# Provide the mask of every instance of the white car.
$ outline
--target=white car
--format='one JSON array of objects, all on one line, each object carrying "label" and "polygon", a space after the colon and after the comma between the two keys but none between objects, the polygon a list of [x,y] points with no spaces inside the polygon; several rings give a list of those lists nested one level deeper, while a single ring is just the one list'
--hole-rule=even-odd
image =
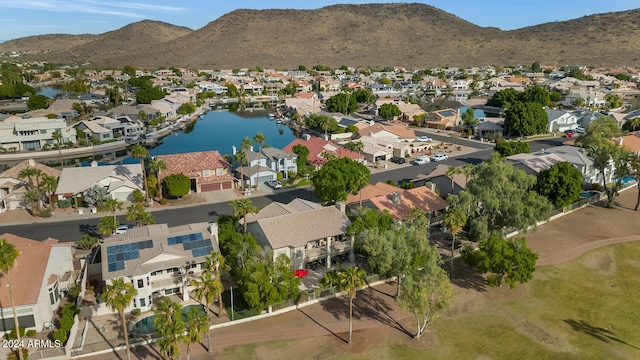
[{"label": "white car", "polygon": [[123,225],[119,225],[115,231],[115,234],[123,234],[128,230],[133,228],[136,226],[125,224],[121,224]]},{"label": "white car", "polygon": [[422,165],[430,163],[430,159],[427,157],[419,157],[412,161],[412,164],[415,165]]},{"label": "white car", "polygon": [[421,136],[417,138],[416,141],[421,142],[431,142],[432,140],[432,139],[426,136]]},{"label": "white car", "polygon": [[582,127],[576,127],[574,130],[574,132],[579,134],[583,134],[585,133],[585,129]]},{"label": "white car", "polygon": [[274,189],[277,189],[282,188],[282,185],[280,181],[276,180],[270,180],[265,182],[268,186]]},{"label": "white car", "polygon": [[444,154],[435,154],[431,159],[432,161],[437,162],[443,161],[449,158],[448,157],[448,156]]}]

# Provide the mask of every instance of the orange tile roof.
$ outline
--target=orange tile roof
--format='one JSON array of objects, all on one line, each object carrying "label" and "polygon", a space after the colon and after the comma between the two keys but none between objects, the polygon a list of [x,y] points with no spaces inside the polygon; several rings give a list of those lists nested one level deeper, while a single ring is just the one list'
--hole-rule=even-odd
[{"label": "orange tile roof", "polygon": [[445,209],[450,205],[436,193],[427,187],[419,187],[401,192],[401,203],[397,205],[393,203],[393,194],[379,196],[371,199],[371,202],[381,211],[387,210],[396,221],[408,219],[411,209],[417,208],[427,213]]},{"label": "orange tile roof", "polygon": [[229,163],[224,160],[218,151],[205,151],[203,152],[194,152],[177,154],[159,155],[158,158],[164,160],[167,166],[167,170],[160,170],[159,177],[160,182],[165,177],[172,174],[183,174],[189,177],[200,177],[204,183],[231,180],[235,177],[228,173],[221,175],[213,175],[206,177],[202,177],[202,170],[209,170],[214,171],[217,169],[223,168],[228,171],[231,167]]},{"label": "orange tile roof", "polygon": [[[630,133],[630,134],[626,136],[622,136],[622,146],[627,148],[630,151],[634,153],[638,153],[640,150],[640,137],[634,133]],[[618,138],[615,142],[619,143],[620,138]]]},{"label": "orange tile roof", "polygon": [[294,98],[303,99],[311,99],[317,94],[308,92],[304,92],[302,93],[296,93],[294,96]]},{"label": "orange tile roof", "polygon": [[[3,233],[0,237],[6,240],[13,245],[21,253],[16,260],[15,265],[9,272],[9,277],[12,285],[12,289],[15,305],[25,305],[37,303],[42,284],[46,279],[44,277],[52,246],[59,241],[50,238],[41,242],[21,237],[7,233]],[[4,308],[10,306],[11,302],[8,288],[7,288],[6,278],[0,276],[0,306]]]},{"label": "orange tile roof", "polygon": [[307,140],[303,139],[296,139],[285,147],[283,150],[284,152],[293,153],[293,147],[299,144],[309,148],[309,154],[307,163],[311,165],[318,166],[323,164],[327,161],[320,155],[326,151],[326,146],[330,145],[338,149],[334,151],[327,151],[337,156],[338,158],[349,157],[353,160],[358,160],[364,157],[356,152],[354,152],[346,149],[338,145],[323,139],[316,137],[312,137]]},{"label": "orange tile roof", "polygon": [[[375,197],[391,194],[397,191],[402,191],[402,189],[398,187],[388,184],[384,182],[378,182],[378,183],[365,186],[361,191],[362,195],[362,201],[366,201]],[[359,193],[355,195],[349,194],[346,201],[346,204],[358,203],[361,198]]]},{"label": "orange tile roof", "polygon": [[22,162],[16,165],[1,173],[0,174],[0,178],[13,178],[18,179],[18,176],[21,170],[29,167],[39,169],[44,173],[55,178],[59,178],[61,174],[61,171],[51,167],[35,162],[31,159]]}]

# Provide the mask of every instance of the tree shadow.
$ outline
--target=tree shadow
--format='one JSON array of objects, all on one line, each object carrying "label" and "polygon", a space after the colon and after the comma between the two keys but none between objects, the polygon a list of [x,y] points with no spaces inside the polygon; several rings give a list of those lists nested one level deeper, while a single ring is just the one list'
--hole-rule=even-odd
[{"label": "tree shadow", "polygon": [[450,275],[451,283],[454,285],[464,289],[473,289],[479,292],[486,292],[487,283],[485,278],[468,265],[461,259],[458,258],[453,261],[454,266],[453,273],[451,273],[450,262],[448,261],[442,265],[443,269]]},{"label": "tree shadow", "polygon": [[84,224],[80,224],[82,225],[79,225],[79,231],[83,234],[87,234],[94,237],[101,237],[102,235],[98,232],[97,225]]},{"label": "tree shadow", "polygon": [[610,344],[614,342],[626,345],[638,350],[640,350],[640,348],[630,344],[620,339],[615,336],[616,334],[611,330],[594,326],[588,323],[583,320],[578,321],[570,319],[564,319],[563,321],[569,325],[574,331],[581,332],[606,343]]},{"label": "tree shadow", "polygon": [[327,331],[337,338],[341,340],[346,343],[348,343],[348,340],[345,339],[338,335],[328,328],[313,318],[308,314],[301,309],[298,309],[299,313],[300,312],[313,322]]}]

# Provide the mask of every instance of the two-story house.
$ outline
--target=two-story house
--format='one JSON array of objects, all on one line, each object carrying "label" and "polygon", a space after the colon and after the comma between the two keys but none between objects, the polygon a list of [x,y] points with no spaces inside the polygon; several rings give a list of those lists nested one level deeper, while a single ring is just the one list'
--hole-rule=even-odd
[{"label": "two-story house", "polygon": [[573,113],[561,110],[547,109],[545,109],[548,116],[548,125],[547,132],[563,132],[567,130],[571,130],[578,127],[578,117]]},{"label": "two-story house", "polygon": [[23,118],[16,116],[10,116],[0,122],[0,148],[8,150],[15,148],[16,151],[33,150],[42,149],[45,145],[50,146],[57,144],[53,137],[53,133],[57,132],[62,134],[62,143],[76,141],[76,130],[72,127],[68,127],[64,118],[51,119],[45,118]]},{"label": "two-story house", "polygon": [[427,128],[445,129],[457,126],[459,122],[458,110],[450,109],[442,109],[444,110],[439,110],[429,113],[426,121]]},{"label": "two-story house", "polygon": [[[585,184],[602,183],[603,179],[598,169],[594,167],[593,160],[586,155],[586,151],[583,149],[578,147],[565,145],[566,146],[559,146],[543,149],[539,154],[556,154],[565,161],[570,163],[580,170],[583,175],[583,181]],[[603,180],[608,183],[612,182],[614,178],[615,166],[611,161],[605,172],[606,179]]]},{"label": "two-story house", "polygon": [[21,171],[28,168],[38,169],[41,173],[59,179],[61,171],[36,162],[32,158],[22,162],[1,173],[0,174],[0,214],[7,210],[24,209],[27,203],[23,198],[28,186],[28,179],[19,177]]},{"label": "two-story house", "polygon": [[167,164],[167,170],[159,170],[159,181],[172,174],[183,174],[191,179],[191,190],[197,193],[202,192],[235,188],[235,179],[231,172],[231,165],[221,157],[218,151],[206,151],[202,152],[195,152],[176,154],[161,155],[157,157]]}]

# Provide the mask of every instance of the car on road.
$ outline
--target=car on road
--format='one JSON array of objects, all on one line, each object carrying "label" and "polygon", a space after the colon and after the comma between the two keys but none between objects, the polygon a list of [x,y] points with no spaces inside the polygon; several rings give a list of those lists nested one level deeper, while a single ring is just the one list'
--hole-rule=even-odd
[{"label": "car on road", "polygon": [[422,165],[430,163],[430,159],[427,157],[419,157],[412,161],[413,166],[414,165]]},{"label": "car on road", "polygon": [[448,156],[444,154],[435,154],[431,159],[431,161],[438,162],[443,161],[448,159]]},{"label": "car on road", "polygon": [[573,138],[575,134],[575,133],[571,131],[567,131],[566,133],[565,131],[564,137],[567,138]]},{"label": "car on road", "polygon": [[280,181],[276,180],[268,180],[270,181],[266,181],[265,184],[274,189],[277,189],[282,188],[282,184]]},{"label": "car on road", "polygon": [[416,141],[421,142],[431,142],[432,140],[432,139],[426,136],[421,136],[417,138],[416,137]]},{"label": "car on road", "polygon": [[585,129],[582,127],[576,127],[573,131],[578,134],[582,134],[585,133]]},{"label": "car on road", "polygon": [[402,157],[395,156],[393,157],[392,157],[388,160],[390,161],[397,164],[404,164],[406,163],[406,159]]},{"label": "car on road", "polygon": [[122,224],[118,226],[115,231],[115,234],[123,234],[128,230],[133,228],[136,226],[126,224]]}]

